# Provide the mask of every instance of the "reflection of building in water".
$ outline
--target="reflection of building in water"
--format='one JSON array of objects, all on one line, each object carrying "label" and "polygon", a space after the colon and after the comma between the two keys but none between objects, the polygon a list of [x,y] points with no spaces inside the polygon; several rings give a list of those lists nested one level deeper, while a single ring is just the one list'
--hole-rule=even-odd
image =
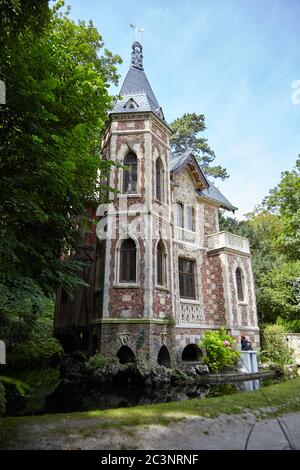
[{"label": "reflection of building in water", "polygon": [[259,389],[261,386],[260,380],[258,379],[256,380],[251,380],[237,383],[237,386],[238,390],[243,391],[253,391]]}]

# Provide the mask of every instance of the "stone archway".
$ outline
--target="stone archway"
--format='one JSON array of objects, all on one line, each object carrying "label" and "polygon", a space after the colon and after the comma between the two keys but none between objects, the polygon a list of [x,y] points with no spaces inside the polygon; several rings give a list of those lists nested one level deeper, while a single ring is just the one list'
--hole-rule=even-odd
[{"label": "stone archway", "polygon": [[164,344],[160,349],[158,355],[157,362],[158,364],[166,367],[169,368],[171,367],[171,361],[169,352],[166,346]]},{"label": "stone archway", "polygon": [[125,345],[124,345],[118,350],[117,355],[117,356],[121,364],[123,364],[135,362],[135,356],[132,350],[132,349]]},{"label": "stone archway", "polygon": [[200,361],[202,356],[202,352],[200,348],[195,344],[191,343],[192,344],[189,344],[183,349],[182,354],[182,361],[185,362],[198,362]]}]

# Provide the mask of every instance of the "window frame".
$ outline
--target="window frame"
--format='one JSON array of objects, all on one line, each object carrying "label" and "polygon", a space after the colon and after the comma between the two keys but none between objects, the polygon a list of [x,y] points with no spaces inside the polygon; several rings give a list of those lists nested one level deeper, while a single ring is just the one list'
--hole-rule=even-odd
[{"label": "window frame", "polygon": [[[157,244],[156,251],[156,286],[159,288],[167,288],[167,253],[164,242],[160,239]],[[161,282],[159,282],[159,272],[158,274],[159,263],[158,259],[159,253],[159,249],[161,252]]]},{"label": "window frame", "polygon": [[[195,210],[193,206],[186,206],[185,209],[185,229],[190,231],[194,232],[196,231],[195,226]],[[192,225],[188,226],[188,225],[190,221]]]},{"label": "window frame", "polygon": [[164,196],[164,169],[162,161],[160,157],[158,157],[155,162],[155,196],[156,200],[162,203],[163,203],[165,199]]},{"label": "window frame", "polygon": [[[118,285],[122,286],[133,285],[137,285],[139,272],[138,274],[138,252],[137,245],[136,241],[132,238],[130,237],[126,237],[128,238],[123,238],[120,243],[120,245],[118,249],[118,258],[117,260],[118,266],[117,281]],[[124,269],[122,264],[124,261],[123,254],[125,250],[123,248],[123,253],[122,250],[123,244],[130,239],[134,245],[134,250],[131,251],[135,253],[134,257],[135,267],[134,265],[135,273],[135,279],[123,278],[123,269]],[[130,254],[129,256],[130,251],[131,250],[127,249],[127,258],[129,258],[129,263],[130,261]]]},{"label": "window frame", "polygon": [[[176,207],[175,222],[177,227],[184,229],[184,205],[180,202],[176,202]],[[178,223],[179,219],[179,215],[181,220],[180,219],[181,224]],[[180,215],[179,212],[179,207],[180,209]]]},{"label": "window frame", "polygon": [[244,274],[241,268],[238,266],[235,271],[235,275],[236,289],[238,302],[245,302],[245,283]]},{"label": "window frame", "polygon": [[[128,169],[123,168],[121,184],[121,189],[122,195],[138,195],[138,174],[139,170],[138,161],[137,155],[132,151],[131,151],[126,154],[126,155],[123,160],[123,165],[124,167],[128,167]],[[126,190],[125,186],[128,185],[128,189],[132,183],[133,176],[135,176],[135,191],[130,190]],[[134,157],[135,162],[132,162],[126,163],[126,159],[130,158],[128,157]],[[127,177],[129,181],[127,183],[126,181],[126,177]],[[135,167],[135,171],[134,173],[134,169]]]},{"label": "window frame", "polygon": [[[180,299],[193,301],[197,300],[196,279],[196,261],[193,259],[187,258],[180,256],[178,258],[178,275],[179,289],[179,293]],[[181,262],[185,263],[189,263],[192,268],[192,272],[190,273],[186,270],[181,270],[180,268],[180,264]],[[188,295],[187,294],[189,289],[188,288],[187,290],[185,284],[187,279],[190,279],[188,278],[192,279],[192,284],[191,282],[192,290],[192,296]],[[182,292],[181,285],[182,287],[182,279],[184,279],[183,284],[183,290],[185,290],[186,289],[186,292]]]}]

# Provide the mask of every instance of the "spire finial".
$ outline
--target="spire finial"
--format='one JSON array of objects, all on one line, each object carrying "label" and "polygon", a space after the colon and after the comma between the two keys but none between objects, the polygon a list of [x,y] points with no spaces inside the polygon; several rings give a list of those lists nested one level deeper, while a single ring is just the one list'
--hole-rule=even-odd
[{"label": "spire finial", "polygon": [[131,66],[139,69],[143,70],[143,60],[142,49],[143,49],[141,44],[142,40],[142,36],[144,31],[144,29],[140,27],[138,20],[137,20],[135,25],[131,23],[130,22],[130,26],[133,30],[133,40],[131,58]]},{"label": "spire finial", "polygon": [[135,25],[132,23],[130,23],[130,26],[133,30],[133,35],[132,42],[139,42],[141,45],[143,41],[143,37],[144,29],[140,27],[138,20],[137,20]]},{"label": "spire finial", "polygon": [[139,69],[143,70],[143,63],[142,46],[139,42],[135,41],[132,45],[131,60],[131,66]]}]

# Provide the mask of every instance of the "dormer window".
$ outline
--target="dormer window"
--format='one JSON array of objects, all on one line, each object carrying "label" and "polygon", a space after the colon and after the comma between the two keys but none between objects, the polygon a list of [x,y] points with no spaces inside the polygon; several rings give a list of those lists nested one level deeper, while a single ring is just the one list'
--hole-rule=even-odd
[{"label": "dormer window", "polygon": [[135,109],[139,107],[135,100],[132,98],[131,98],[125,103],[124,108],[129,109]]}]

